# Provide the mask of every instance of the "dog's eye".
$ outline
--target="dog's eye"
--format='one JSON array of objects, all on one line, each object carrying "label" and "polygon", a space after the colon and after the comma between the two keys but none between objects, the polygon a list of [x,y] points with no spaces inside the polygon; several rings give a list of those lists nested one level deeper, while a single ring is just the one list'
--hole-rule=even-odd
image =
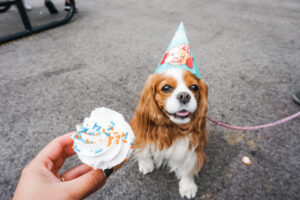
[{"label": "dog's eye", "polygon": [[166,86],[163,86],[161,90],[164,92],[170,92],[174,89],[169,85],[164,85]]},{"label": "dog's eye", "polygon": [[194,84],[189,87],[190,90],[195,92],[196,91],[198,90],[198,86]]}]

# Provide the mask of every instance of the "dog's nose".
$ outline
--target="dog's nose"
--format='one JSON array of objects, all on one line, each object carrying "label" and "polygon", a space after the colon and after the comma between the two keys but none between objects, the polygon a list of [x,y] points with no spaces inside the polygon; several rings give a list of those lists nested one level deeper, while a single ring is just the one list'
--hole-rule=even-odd
[{"label": "dog's nose", "polygon": [[191,98],[190,94],[186,92],[181,92],[177,94],[177,99],[178,99],[180,103],[185,104],[189,102]]}]

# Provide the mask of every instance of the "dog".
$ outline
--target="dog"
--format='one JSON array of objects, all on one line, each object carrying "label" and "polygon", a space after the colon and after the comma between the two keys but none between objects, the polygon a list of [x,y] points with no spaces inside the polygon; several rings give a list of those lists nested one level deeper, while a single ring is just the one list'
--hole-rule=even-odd
[{"label": "dog", "polygon": [[136,113],[130,123],[136,138],[134,145],[135,149],[135,155],[138,162],[139,170],[144,174],[152,172],[154,168],[166,165],[170,168],[170,171],[174,171],[179,181],[179,192],[182,197],[192,198],[196,196],[197,188],[194,179],[204,164],[205,158],[205,154],[204,149],[207,143],[206,119],[208,87],[203,79],[199,79],[188,70],[180,69],[169,69],[163,73],[150,75],[145,85],[136,109]]}]

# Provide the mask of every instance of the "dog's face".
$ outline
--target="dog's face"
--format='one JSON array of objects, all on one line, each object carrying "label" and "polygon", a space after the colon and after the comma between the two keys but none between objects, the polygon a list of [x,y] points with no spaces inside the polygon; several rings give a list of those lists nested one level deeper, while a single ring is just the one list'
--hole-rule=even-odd
[{"label": "dog's face", "polygon": [[172,121],[177,124],[185,124],[190,122],[193,114],[196,110],[198,106],[198,102],[200,102],[200,95],[199,90],[201,89],[198,83],[198,79],[188,71],[174,69],[176,70],[169,70],[164,74],[164,78],[158,83],[156,84],[156,88],[155,99],[158,105],[169,118]]},{"label": "dog's face", "polygon": [[203,80],[199,79],[188,70],[176,69],[171,69],[161,74],[157,74],[150,76],[145,86],[137,111],[140,115],[145,117],[145,124],[149,115],[150,120],[163,124],[166,117],[173,122],[177,124],[185,124],[189,123],[195,119],[201,119],[198,117],[205,117],[207,107],[206,103],[207,95],[207,87]]}]

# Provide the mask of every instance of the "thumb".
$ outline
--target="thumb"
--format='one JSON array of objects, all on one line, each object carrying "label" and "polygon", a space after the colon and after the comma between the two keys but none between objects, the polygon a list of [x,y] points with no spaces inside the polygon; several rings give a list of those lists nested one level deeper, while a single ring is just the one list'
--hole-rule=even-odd
[{"label": "thumb", "polygon": [[106,177],[103,171],[99,169],[97,170],[93,170],[77,178],[70,181],[64,182],[66,188],[65,188],[68,194],[72,197],[76,199],[80,199],[85,198],[105,185],[106,181]]}]

